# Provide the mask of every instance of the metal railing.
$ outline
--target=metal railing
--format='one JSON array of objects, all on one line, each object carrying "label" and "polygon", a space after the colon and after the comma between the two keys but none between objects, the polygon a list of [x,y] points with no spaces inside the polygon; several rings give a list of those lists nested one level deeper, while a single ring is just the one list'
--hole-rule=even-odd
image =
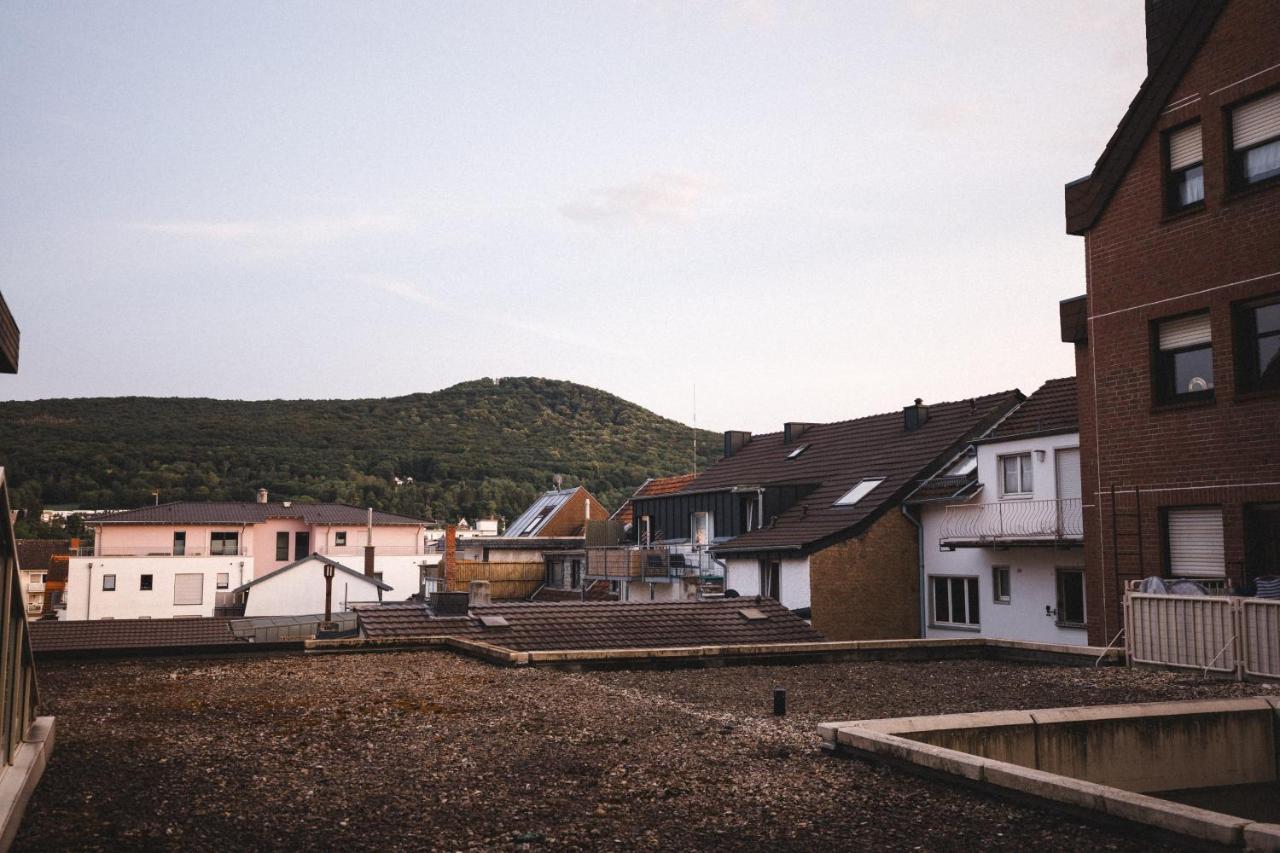
[{"label": "metal railing", "polygon": [[973,504],[946,506],[940,537],[940,544],[967,542],[1030,541],[1083,538],[1082,500],[1077,498],[1050,500],[1012,500]]},{"label": "metal railing", "polygon": [[210,549],[198,546],[188,546],[182,549],[175,549],[171,546],[161,545],[134,545],[130,546],[104,546],[98,549],[98,553],[93,553],[91,549],[86,553],[81,553],[76,556],[119,557],[163,557],[248,556],[246,547],[242,545],[233,549]]},{"label": "metal railing", "polygon": [[[375,544],[375,554],[382,556],[415,556],[426,555],[435,551],[428,552],[420,545],[379,545]],[[363,556],[365,545],[346,545],[344,546],[322,546],[318,553],[328,556]]]},{"label": "metal railing", "polygon": [[38,703],[38,689],[17,556],[4,470],[0,467],[0,581],[3,585],[3,603],[0,607],[0,705],[3,709],[0,719],[0,746],[3,750],[2,761],[7,765],[14,764],[14,755],[35,720]]},{"label": "metal railing", "polygon": [[1197,669],[1242,678],[1247,676],[1280,680],[1280,601],[1275,600],[1214,595],[1163,595],[1142,593],[1131,587],[1125,592],[1124,606],[1126,655],[1130,662]]},{"label": "metal railing", "polygon": [[27,593],[38,593],[46,591],[46,586],[45,582],[37,581],[27,581]]},{"label": "metal railing", "polygon": [[620,579],[699,579],[724,578],[725,565],[705,550],[694,550],[688,546],[610,546],[586,548],[586,578],[615,580]]}]

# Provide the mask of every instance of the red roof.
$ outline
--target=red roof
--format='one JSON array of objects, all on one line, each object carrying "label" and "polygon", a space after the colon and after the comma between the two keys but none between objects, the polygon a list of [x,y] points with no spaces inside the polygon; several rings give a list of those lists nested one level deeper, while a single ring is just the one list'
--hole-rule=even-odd
[{"label": "red roof", "polygon": [[658,496],[678,492],[686,488],[697,476],[696,472],[666,477],[650,478],[644,482],[622,506],[611,516],[611,520],[621,521],[625,526],[630,524],[634,521],[633,511],[635,498]]}]

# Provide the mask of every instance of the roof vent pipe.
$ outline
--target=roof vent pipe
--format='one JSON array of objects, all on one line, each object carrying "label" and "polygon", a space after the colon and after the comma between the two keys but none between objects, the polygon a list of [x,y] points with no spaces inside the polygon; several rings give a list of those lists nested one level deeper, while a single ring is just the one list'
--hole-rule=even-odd
[{"label": "roof vent pipe", "polygon": [[262,504],[268,503],[268,490],[265,488],[259,488],[257,491],[257,503]]},{"label": "roof vent pipe", "polygon": [[917,430],[923,426],[927,422],[929,414],[927,406],[923,405],[922,398],[916,398],[913,405],[904,408],[904,427],[905,431],[910,432]]}]

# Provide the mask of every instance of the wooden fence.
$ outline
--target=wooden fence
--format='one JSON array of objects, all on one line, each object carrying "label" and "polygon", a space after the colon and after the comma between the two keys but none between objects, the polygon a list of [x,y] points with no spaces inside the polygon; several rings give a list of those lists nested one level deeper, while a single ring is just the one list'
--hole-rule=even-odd
[{"label": "wooden fence", "polygon": [[1242,677],[1280,678],[1280,601],[1220,596],[1189,596],[1148,594],[1128,591],[1124,601],[1126,655],[1130,662],[1192,668]]},{"label": "wooden fence", "polygon": [[449,591],[468,591],[471,580],[487,580],[490,584],[491,599],[527,599],[545,582],[545,567],[543,562],[494,562],[457,560],[454,575]]}]

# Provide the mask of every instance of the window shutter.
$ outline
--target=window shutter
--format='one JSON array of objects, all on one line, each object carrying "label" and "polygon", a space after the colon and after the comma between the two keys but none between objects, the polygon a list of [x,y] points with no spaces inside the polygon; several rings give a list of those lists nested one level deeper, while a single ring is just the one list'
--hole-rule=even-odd
[{"label": "window shutter", "polygon": [[1235,108],[1232,114],[1232,141],[1234,149],[1240,150],[1280,135],[1280,91]]},{"label": "window shutter", "polygon": [[202,605],[204,578],[203,574],[193,573],[181,573],[175,575],[174,600],[174,605]]},{"label": "window shutter", "polygon": [[1165,351],[1211,343],[1210,319],[1208,314],[1200,314],[1194,316],[1165,321],[1159,323],[1159,349]]},{"label": "window shutter", "polygon": [[1222,511],[1218,508],[1172,509],[1168,514],[1168,537],[1171,574],[1175,576],[1204,578],[1225,576],[1224,540]]},{"label": "window shutter", "polygon": [[1203,160],[1201,126],[1197,124],[1178,130],[1170,134],[1168,142],[1169,151],[1170,169],[1179,170],[1199,163]]}]

